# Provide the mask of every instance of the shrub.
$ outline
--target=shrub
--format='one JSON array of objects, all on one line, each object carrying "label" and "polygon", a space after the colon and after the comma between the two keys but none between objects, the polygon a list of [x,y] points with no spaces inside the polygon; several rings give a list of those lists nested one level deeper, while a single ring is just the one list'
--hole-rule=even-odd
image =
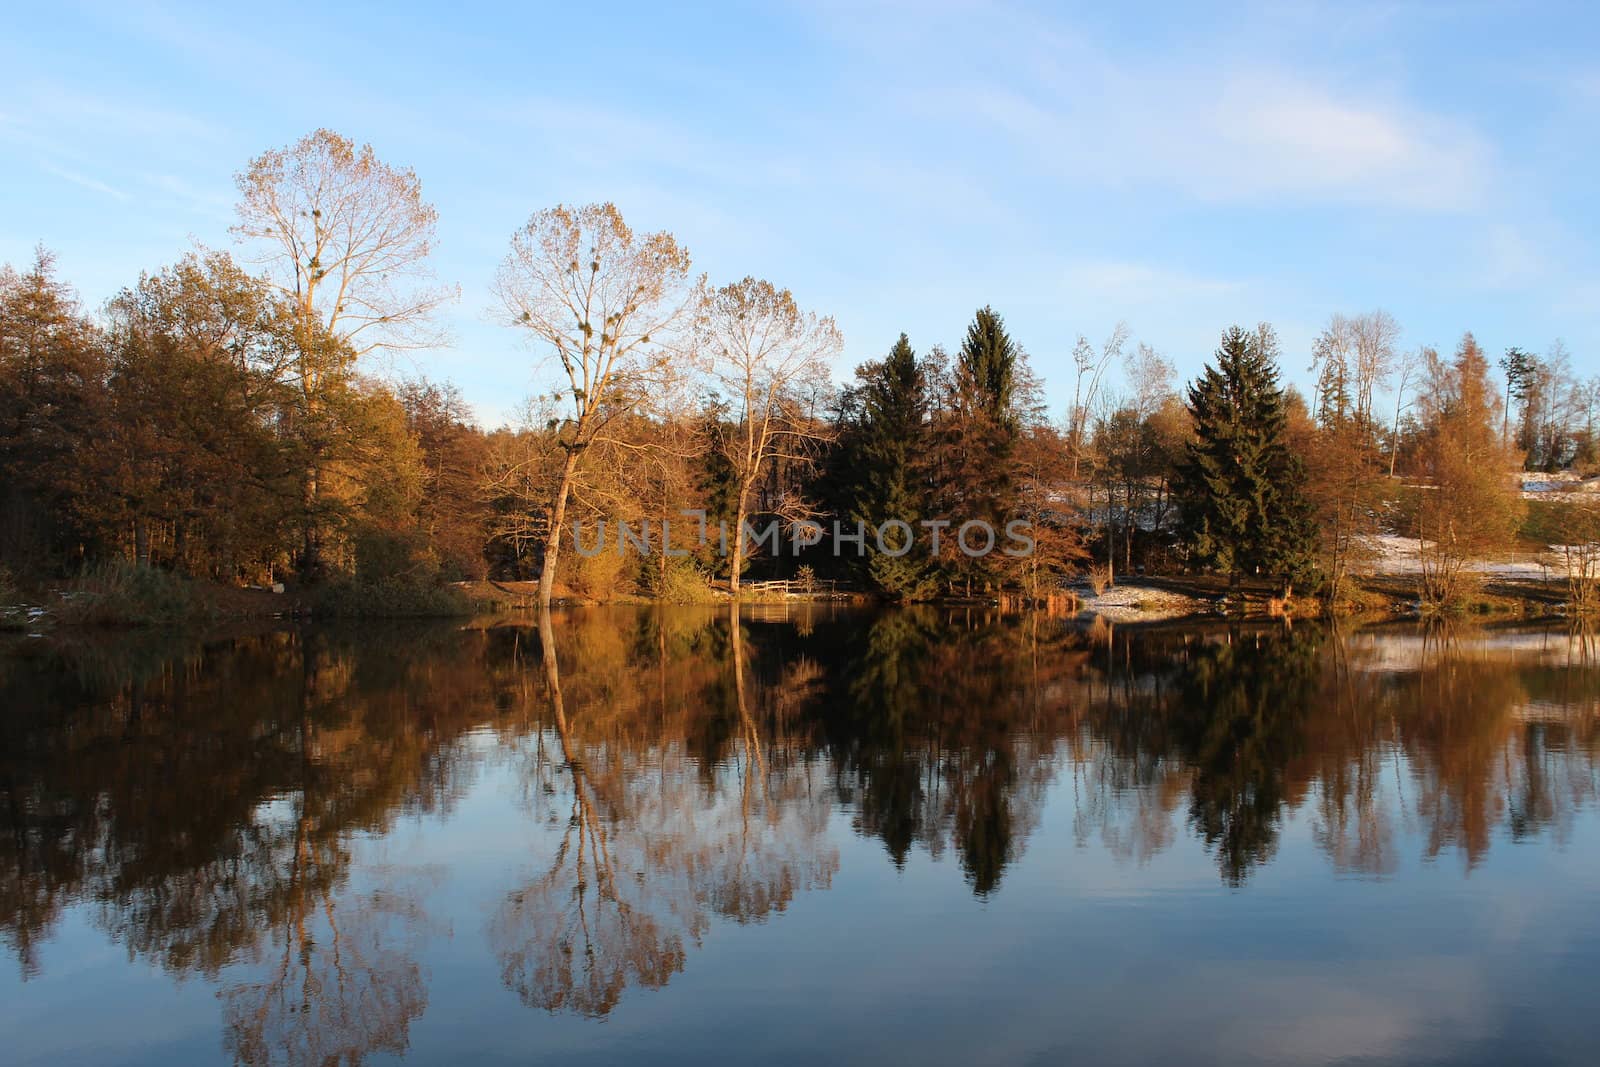
[{"label": "shrub", "polygon": [[585,556],[578,553],[573,545],[562,549],[559,576],[571,591],[579,597],[596,600],[607,600],[617,595],[628,581],[625,572],[628,568],[629,560],[625,554],[608,548],[593,555]]},{"label": "shrub", "polygon": [[56,613],[60,622],[68,625],[129,626],[174,625],[212,616],[216,610],[193,581],[153,567],[134,565],[120,560],[91,566],[70,582],[62,594],[63,602]]},{"label": "shrub", "polygon": [[813,567],[808,564],[799,567],[796,573],[795,582],[801,592],[808,594],[813,593],[817,590],[818,584]]},{"label": "shrub", "polygon": [[1113,584],[1111,570],[1107,565],[1097,564],[1091,566],[1088,573],[1089,583],[1096,597],[1101,595]]},{"label": "shrub", "polygon": [[474,606],[465,592],[453,587],[401,578],[388,578],[371,582],[349,579],[329,583],[319,591],[314,602],[314,613],[338,617],[396,618],[413,617],[450,617],[473,614]]},{"label": "shrub", "polygon": [[419,584],[432,584],[439,574],[439,566],[421,534],[413,531],[396,532],[369,527],[358,533],[354,542],[356,580],[369,584],[376,584],[398,580]]},{"label": "shrub", "polygon": [[714,598],[704,575],[691,559],[670,558],[663,569],[658,558],[650,557],[645,560],[641,572],[641,584],[648,594],[658,600],[669,603],[704,603]]}]

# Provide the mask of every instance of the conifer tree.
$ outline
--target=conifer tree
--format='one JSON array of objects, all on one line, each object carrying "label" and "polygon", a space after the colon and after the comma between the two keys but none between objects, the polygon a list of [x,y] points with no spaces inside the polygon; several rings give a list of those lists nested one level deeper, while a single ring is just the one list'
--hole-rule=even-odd
[{"label": "conifer tree", "polygon": [[[926,463],[929,409],[928,374],[903,333],[885,358],[858,368],[855,395],[855,423],[841,451],[849,497],[845,512],[850,522],[861,522],[869,531],[895,519],[913,528],[926,507]],[[880,552],[869,534],[867,576],[878,589],[892,596],[914,599],[932,590],[932,575],[925,553],[895,539],[904,536],[904,530],[884,534],[888,552]],[[901,546],[911,550],[896,555]]]},{"label": "conifer tree", "polygon": [[[935,435],[939,458],[939,483],[936,489],[936,507],[956,531],[966,521],[984,521],[998,532],[1017,509],[1015,454],[1021,431],[1023,413],[1032,385],[1021,349],[1012,341],[1001,317],[987,305],[977,311],[954,361]],[[990,584],[997,578],[994,558],[969,558],[958,552],[953,536],[945,536],[940,552],[952,579],[961,581],[969,592],[976,582]]]},{"label": "conifer tree", "polygon": [[997,423],[1009,425],[1015,422],[1012,406],[1015,391],[1018,350],[1006,330],[1002,318],[986,305],[977,311],[973,323],[969,326],[958,356],[958,371],[965,378],[979,408]]},{"label": "conifer tree", "polygon": [[1520,458],[1493,427],[1497,398],[1490,382],[1488,358],[1470,332],[1464,335],[1452,361],[1432,357],[1421,397],[1424,433],[1418,464],[1433,487],[1417,494],[1416,534],[1419,542],[1420,598],[1430,608],[1445,608],[1458,601],[1472,580],[1469,562],[1491,556],[1513,544],[1526,512],[1514,472]]},{"label": "conifer tree", "polygon": [[41,246],[30,269],[22,273],[0,265],[0,564],[23,570],[37,567],[92,540],[92,526],[83,517],[95,505],[84,466],[84,442],[92,440],[105,420],[106,345],[103,335],[80,310],[73,290],[56,275],[54,256]]},{"label": "conifer tree", "polygon": [[1286,591],[1312,573],[1315,530],[1303,492],[1304,466],[1287,445],[1284,391],[1278,385],[1276,338],[1265,323],[1253,333],[1234,325],[1225,331],[1213,362],[1189,388],[1188,401],[1197,432],[1179,469],[1177,491],[1192,559],[1228,574],[1235,588],[1244,575],[1259,573],[1279,577]]},{"label": "conifer tree", "polygon": [[[954,528],[977,519],[1000,531],[1016,509],[1016,447],[1021,436],[1023,397],[1031,383],[1023,354],[1004,327],[1006,322],[989,307],[980,307],[956,355],[942,426],[944,453],[941,505]],[[949,556],[966,585],[993,579],[991,560],[961,557],[952,551]]]}]

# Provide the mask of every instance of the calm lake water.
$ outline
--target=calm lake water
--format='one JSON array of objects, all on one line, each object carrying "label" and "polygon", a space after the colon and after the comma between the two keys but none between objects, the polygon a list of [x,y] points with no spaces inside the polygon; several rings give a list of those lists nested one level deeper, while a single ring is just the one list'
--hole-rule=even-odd
[{"label": "calm lake water", "polygon": [[1600,650],[1563,630],[1183,626],[1138,632],[963,610],[853,611],[794,606],[748,613],[621,608],[559,611],[551,624],[438,625],[282,632],[186,643],[147,634],[27,642],[0,665],[0,1062],[24,1063],[622,1062],[1325,1062],[1594,1063],[1600,1055],[1600,772]]}]

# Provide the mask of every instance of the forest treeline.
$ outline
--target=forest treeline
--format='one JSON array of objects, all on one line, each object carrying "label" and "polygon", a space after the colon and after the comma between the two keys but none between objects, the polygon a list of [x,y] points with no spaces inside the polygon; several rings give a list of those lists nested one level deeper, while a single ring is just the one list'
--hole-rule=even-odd
[{"label": "forest treeline", "polygon": [[[719,285],[695,273],[688,250],[670,233],[635,233],[612,204],[539,210],[515,233],[494,277],[495,313],[524,340],[545,385],[514,426],[485,430],[452,385],[382,373],[396,354],[446,345],[435,313],[457,294],[428,271],[437,218],[415,174],[326,129],[251,161],[238,176],[236,252],[200,248],[140,277],[100,308],[84,309],[46,251],[0,275],[0,565],[23,582],[48,582],[112,563],[231,584],[348,582],[426,588],[461,579],[538,579],[545,602],[559,592],[601,598],[631,591],[680,601],[705,596],[709,581],[801,574],[845,580],[902,600],[1006,588],[1040,596],[1071,574],[1208,572],[1341,599],[1382,532],[1414,536],[1420,548],[1419,596],[1432,604],[1459,600],[1479,560],[1526,538],[1530,521],[1514,471],[1600,468],[1600,377],[1581,381],[1559,341],[1542,356],[1517,347],[1495,359],[1468,332],[1451,349],[1402,348],[1400,325],[1385,312],[1332,316],[1309,353],[1310,396],[1281,384],[1285,355],[1270,324],[1227,328],[1202,374],[1182,387],[1169,360],[1119,326],[1099,344],[1080,337],[1070,356],[1071,402],[1052,412],[1027,353],[992,306],[978,308],[964,336],[948,346],[892,338],[841,387],[833,378],[845,345],[833,319],[802,308],[788,289],[753,277]],[[859,551],[751,552],[739,530],[772,522],[878,527],[892,520],[920,536],[912,552],[866,539]],[[736,531],[725,553],[712,537],[684,554],[568,551],[622,521],[682,524],[686,508]],[[1596,509],[1569,507],[1541,514],[1537,535],[1565,551],[1575,597],[1594,602]],[[998,528],[1026,521],[1036,549],[1025,556],[958,552],[952,531],[974,519]],[[938,552],[919,535],[950,523]]]}]

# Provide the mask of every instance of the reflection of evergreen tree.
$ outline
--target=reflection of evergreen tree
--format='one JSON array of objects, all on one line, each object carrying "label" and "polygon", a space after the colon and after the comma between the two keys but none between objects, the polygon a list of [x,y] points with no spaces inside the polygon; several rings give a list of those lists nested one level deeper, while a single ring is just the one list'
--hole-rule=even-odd
[{"label": "reflection of evergreen tree", "polygon": [[[986,894],[997,888],[1006,866],[1014,860],[1033,822],[1054,767],[1033,748],[1038,743],[1050,744],[1051,732],[1040,735],[1040,685],[1075,667],[1077,657],[1065,650],[1059,630],[1039,649],[1018,620],[961,615],[942,618],[931,609],[888,612],[874,619],[864,640],[846,641],[840,648],[840,687],[849,699],[827,702],[827,731],[834,755],[841,799],[856,806],[859,831],[880,837],[898,865],[917,844],[936,856],[951,845],[976,893]],[[1045,711],[1052,717],[1065,712],[1059,697]]]},{"label": "reflection of evergreen tree", "polygon": [[1275,849],[1282,808],[1289,796],[1284,779],[1290,762],[1301,754],[1304,724],[1315,702],[1319,669],[1318,631],[1303,627],[1273,635],[1231,633],[1227,642],[1205,645],[1183,675],[1173,727],[1173,739],[1184,759],[1195,767],[1190,813],[1191,822],[1216,853],[1224,876],[1232,884],[1242,883],[1252,867],[1271,857]]},{"label": "reflection of evergreen tree", "polygon": [[873,621],[849,686],[850,699],[845,706],[851,719],[847,733],[851,746],[850,762],[857,768],[860,781],[858,827],[882,838],[896,865],[902,867],[912,845],[925,837],[925,750],[908,750],[907,724],[914,722],[923,694],[919,683],[935,627],[933,613],[923,608],[882,614]]}]

